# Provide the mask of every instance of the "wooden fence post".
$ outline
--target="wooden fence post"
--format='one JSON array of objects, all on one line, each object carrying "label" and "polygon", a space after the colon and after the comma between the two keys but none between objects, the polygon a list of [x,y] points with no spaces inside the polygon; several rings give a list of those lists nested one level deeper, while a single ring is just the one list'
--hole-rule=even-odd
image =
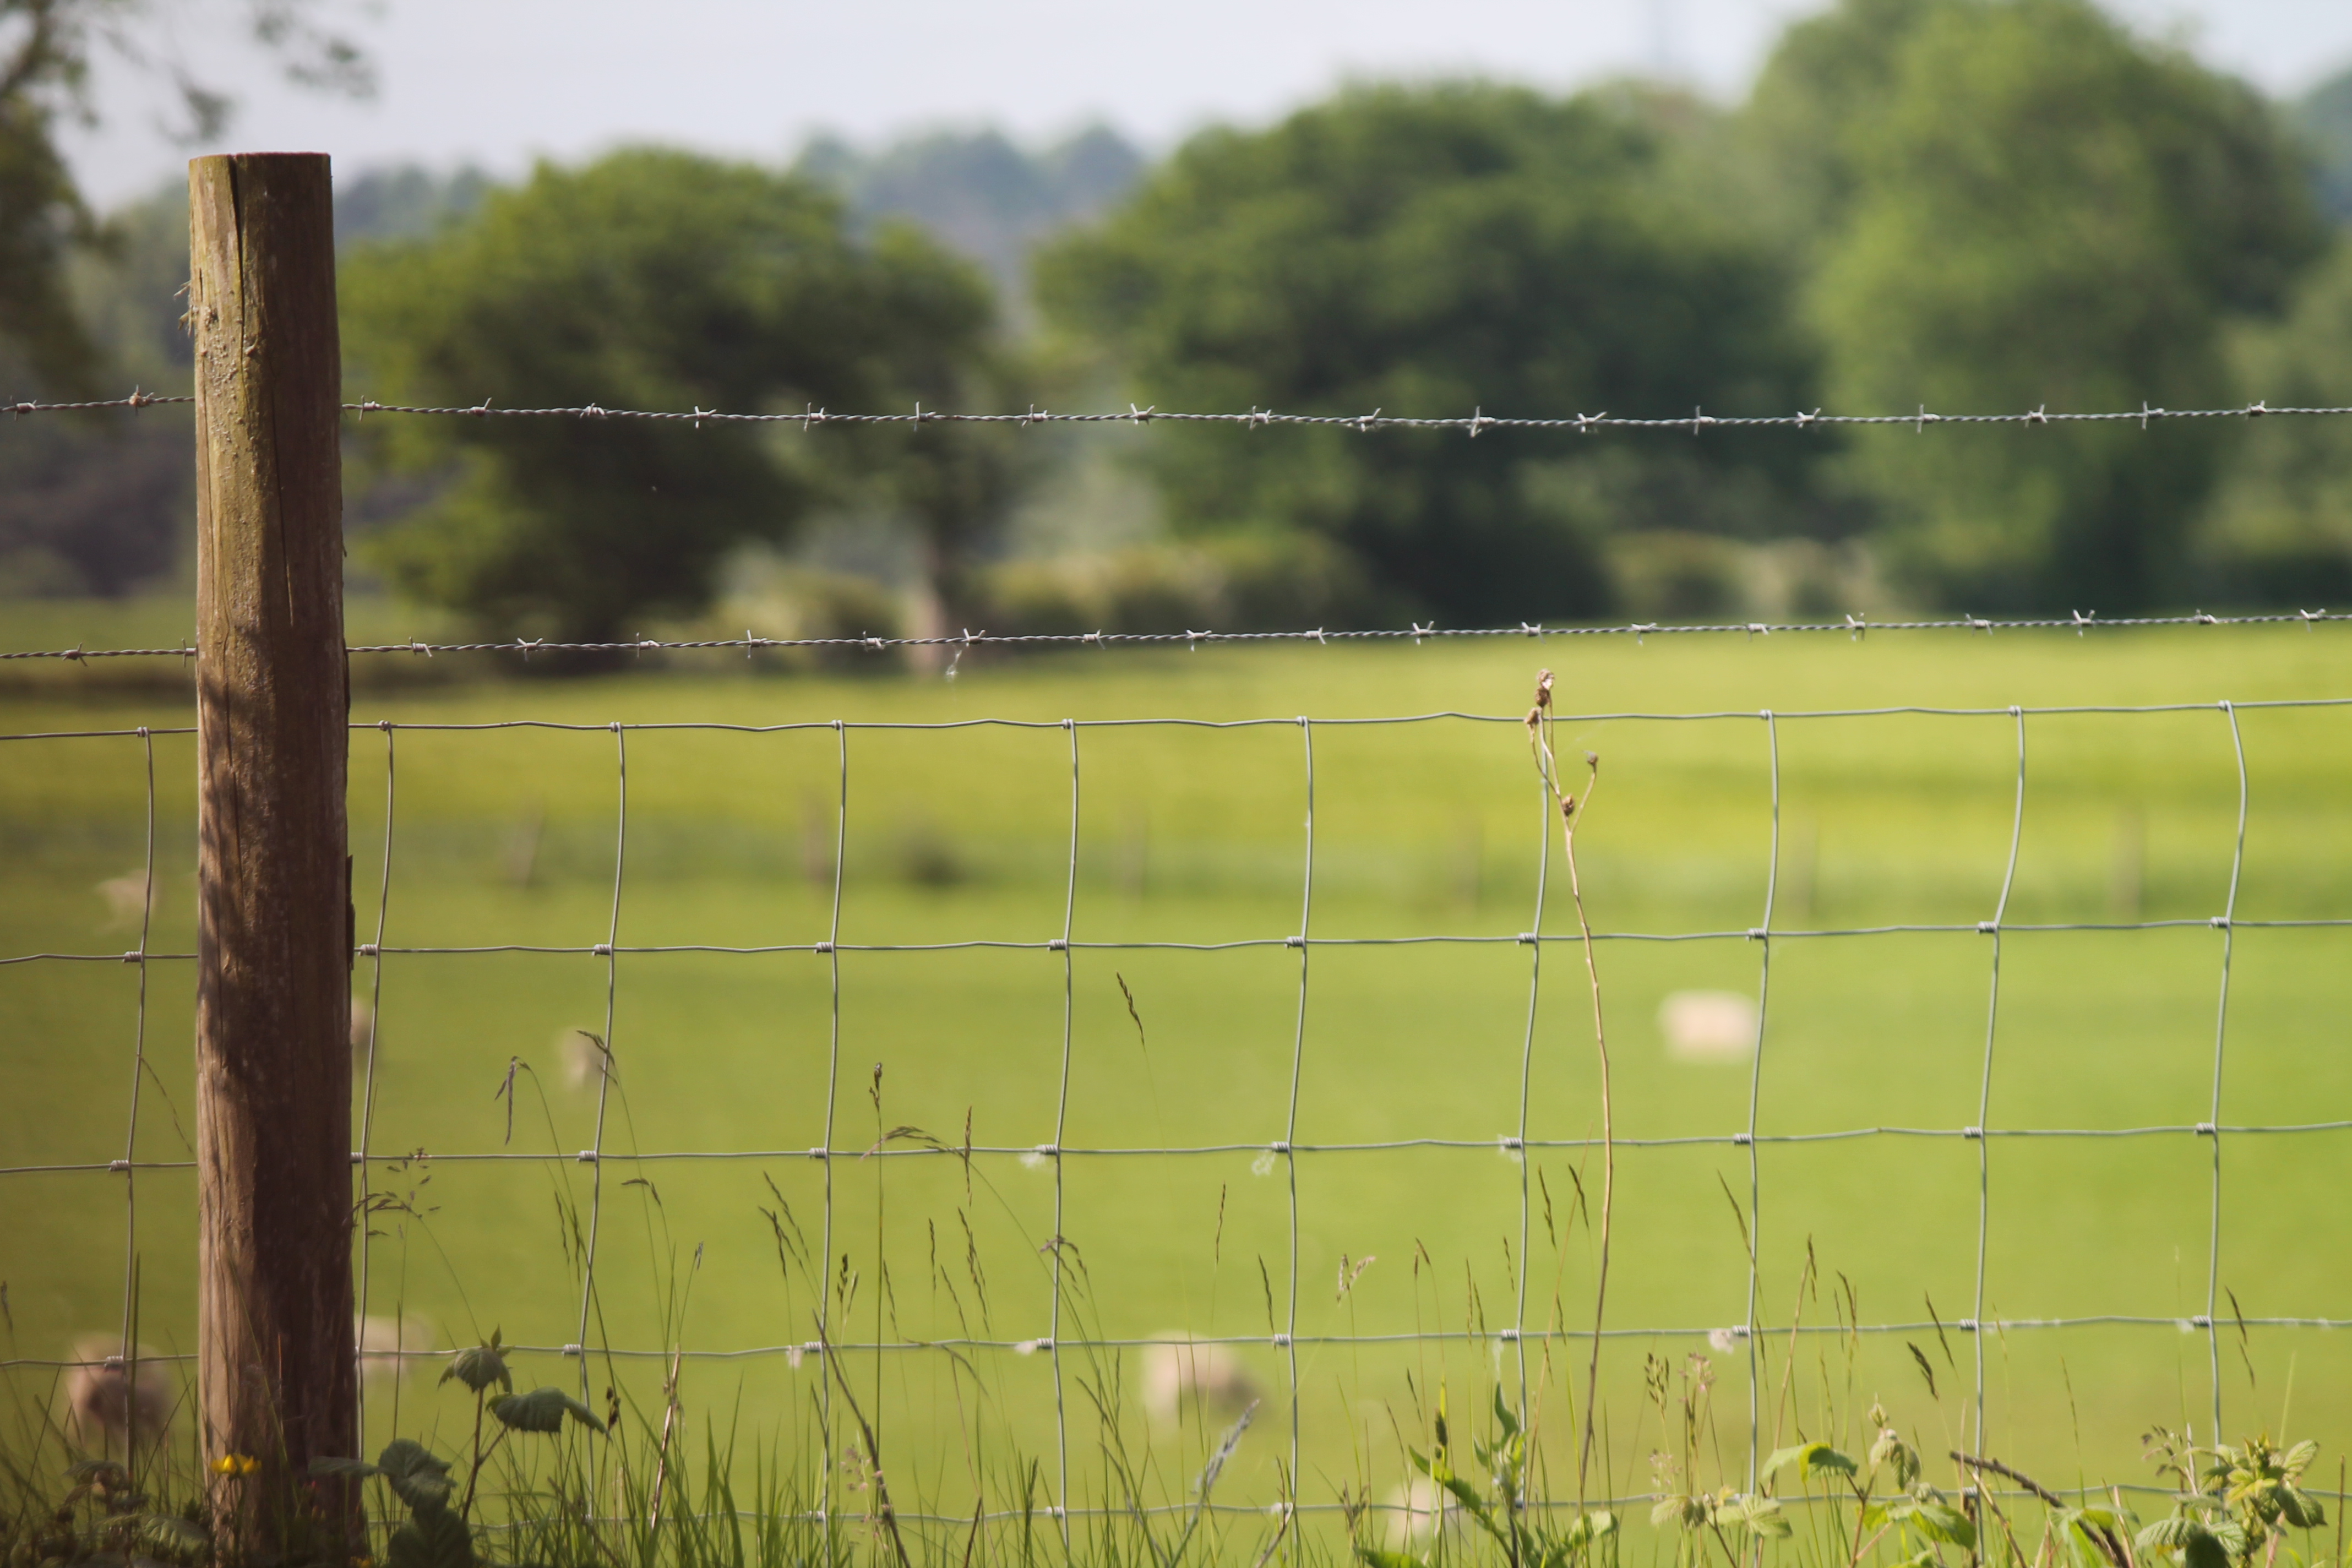
[{"label": "wooden fence post", "polygon": [[348,680],[341,607],[341,377],[329,157],[320,153],[207,156],[190,163],[191,285],[196,400],[199,916],[196,1035],[199,1209],[199,1416],[207,1466],[235,1455],[259,1461],[257,1471],[210,1478],[217,1499],[257,1547],[283,1541],[295,1525],[310,1458],[354,1453],[356,1393],[352,1269],[350,978],[352,952],[345,805]]}]

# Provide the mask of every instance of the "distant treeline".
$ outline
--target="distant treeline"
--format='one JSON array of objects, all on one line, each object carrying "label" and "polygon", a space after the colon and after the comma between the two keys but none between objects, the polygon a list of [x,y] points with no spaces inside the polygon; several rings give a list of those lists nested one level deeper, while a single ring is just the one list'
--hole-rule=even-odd
[{"label": "distant treeline", "polygon": [[[1119,405],[1388,414],[2063,410],[2352,401],[2352,72],[2284,107],[2074,0],[1851,0],[1787,30],[1742,104],[1632,80],[1563,97],[1482,82],[1352,88],[1268,128],[1206,130],[1154,165],[1108,129],[1027,151],[993,133],[930,135],[875,152],[821,138],[784,168],[638,148],[506,184],[408,170],[347,178],[338,196],[348,373],[355,394],[389,400],[790,409]],[[357,558],[394,589],[501,634],[614,638],[752,604],[781,631],[1111,629],[1878,610],[1906,604],[1989,612],[2333,602],[2352,597],[2352,422],[1682,437],[1185,429],[1055,434],[955,427],[847,432],[379,420],[351,433]],[[178,570],[190,466],[184,424],[154,415],[21,424],[0,441],[0,593],[123,594]],[[184,380],[184,213],[170,194],[117,214],[73,265],[74,297],[114,375],[157,387]]]}]

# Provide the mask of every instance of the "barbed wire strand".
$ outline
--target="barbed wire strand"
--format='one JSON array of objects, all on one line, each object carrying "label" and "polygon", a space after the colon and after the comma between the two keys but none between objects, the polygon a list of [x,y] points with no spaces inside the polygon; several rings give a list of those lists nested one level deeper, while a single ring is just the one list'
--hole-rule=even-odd
[{"label": "barbed wire strand", "polygon": [[[1152,424],[1221,425],[1244,428],[1295,427],[1345,429],[1367,434],[1382,430],[1457,431],[1474,438],[1491,431],[1649,430],[1699,435],[1709,429],[1793,429],[1882,426],[2001,426],[2137,423],[2144,430],[2158,422],[2273,417],[2325,417],[2352,415],[2352,406],[2295,405],[2271,407],[2264,399],[2228,407],[2170,409],[2144,404],[2137,409],[2050,413],[2045,405],[2029,411],[1983,414],[1938,414],[1919,405],[1912,414],[1828,415],[1818,409],[1768,416],[1710,416],[1699,405],[1689,416],[1629,416],[1601,413],[1562,416],[1489,416],[1477,406],[1470,416],[1391,416],[1378,409],[1364,415],[1286,414],[1253,406],[1245,412],[1183,412],[1129,405],[1126,411],[1056,414],[1032,406],[1024,412],[956,413],[920,407],[907,413],[834,413],[811,405],[798,412],[729,412],[695,406],[684,411],[607,407],[598,404],[504,407],[487,398],[474,405],[389,404],[369,399],[341,404],[345,413],[508,419],[560,419],[704,425],[800,425],[804,430],[833,426],[971,424],[1026,427],[1036,426],[1144,426]],[[16,401],[0,405],[0,412],[19,416],[194,404],[194,395],[149,394],[136,389],[124,398],[68,402]]]},{"label": "barbed wire strand", "polygon": [[[2207,626],[2215,627],[2330,624],[2352,619],[2352,613],[2320,608],[2222,615],[2203,612],[2103,617],[2095,611],[2073,611],[2066,616],[1991,618],[1969,615],[1936,619],[1873,620],[1857,612],[1833,622],[1622,623],[1556,626],[1535,621],[1503,626],[1450,628],[1416,623],[1406,628],[1313,629],[1227,632],[1205,629],[1179,632],[987,633],[916,637],[744,637],[583,641],[519,637],[499,641],[432,642],[424,640],[346,646],[346,655],[436,657],[446,654],[515,654],[526,660],[539,654],[635,654],[707,651],[818,651],[879,653],[896,649],[1022,649],[1238,645],[1464,640],[1510,638],[1706,636],[1709,637],[1840,634],[1857,640],[1867,633],[1955,631],[1990,636],[2003,631],[2104,631]],[[196,658],[193,647],[96,649],[77,647],[0,651],[0,661],[37,660],[83,661],[121,658]]]}]

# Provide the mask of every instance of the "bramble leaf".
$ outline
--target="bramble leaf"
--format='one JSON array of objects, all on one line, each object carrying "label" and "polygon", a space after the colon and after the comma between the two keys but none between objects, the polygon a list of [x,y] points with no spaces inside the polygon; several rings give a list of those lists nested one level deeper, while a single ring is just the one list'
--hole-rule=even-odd
[{"label": "bramble leaf", "polygon": [[377,1466],[356,1458],[331,1457],[314,1457],[310,1462],[307,1474],[313,1478],[335,1478],[367,1479],[383,1473]]},{"label": "bramble leaf", "polygon": [[476,1562],[468,1527],[457,1515],[438,1508],[419,1511],[392,1534],[386,1550],[385,1568],[475,1568]]},{"label": "bramble leaf", "polygon": [[419,1514],[445,1509],[453,1488],[448,1474],[451,1466],[412,1439],[393,1440],[380,1454],[375,1468],[383,1475],[396,1496]]},{"label": "bramble leaf", "polygon": [[1973,1550],[1977,1536],[1974,1525],[1963,1513],[1945,1503],[1923,1500],[1915,1502],[1910,1516],[1911,1521],[1929,1539],[1965,1550]]},{"label": "bramble leaf", "polygon": [[604,1424],[586,1405],[557,1387],[544,1386],[521,1394],[508,1394],[490,1400],[488,1409],[502,1424],[514,1430],[550,1433],[560,1432],[566,1415],[597,1432],[605,1431]]},{"label": "bramble leaf", "polygon": [[514,1384],[501,1349],[499,1331],[495,1330],[488,1342],[457,1352],[438,1381],[443,1384],[455,1378],[478,1395],[495,1383],[510,1394]]}]

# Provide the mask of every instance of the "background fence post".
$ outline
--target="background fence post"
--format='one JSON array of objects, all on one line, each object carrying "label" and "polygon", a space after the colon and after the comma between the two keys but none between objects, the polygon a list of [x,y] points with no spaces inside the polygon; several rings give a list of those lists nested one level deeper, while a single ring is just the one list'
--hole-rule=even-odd
[{"label": "background fence post", "polygon": [[341,607],[341,395],[330,161],[320,153],[207,156],[190,163],[191,285],[196,396],[199,911],[197,1018],[200,1415],[206,1463],[235,1454],[260,1461],[257,1474],[213,1479],[230,1517],[266,1542],[291,1525],[309,1459],[354,1452],[355,1377],[352,1274],[350,972],[352,957],[345,802],[348,683]]}]

